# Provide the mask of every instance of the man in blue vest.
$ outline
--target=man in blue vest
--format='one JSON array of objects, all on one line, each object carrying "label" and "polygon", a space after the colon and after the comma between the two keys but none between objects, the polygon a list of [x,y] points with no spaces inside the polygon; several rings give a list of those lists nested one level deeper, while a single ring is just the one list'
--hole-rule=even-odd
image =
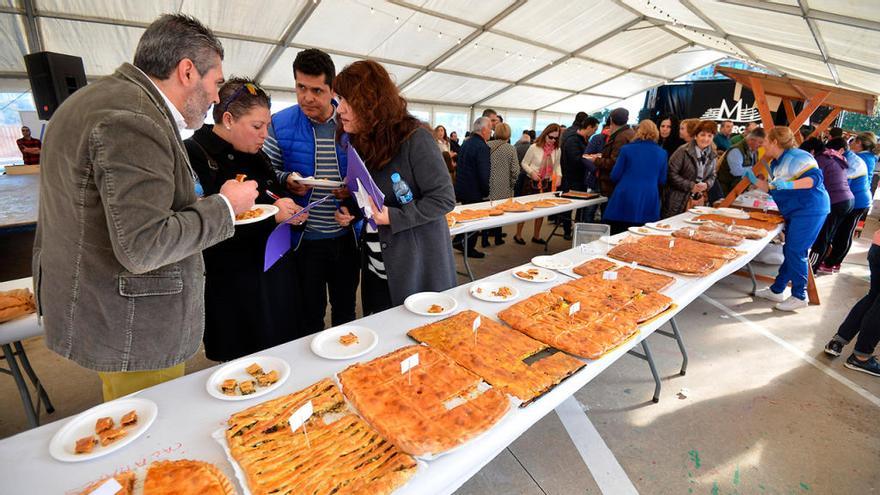
[{"label": "man in blue vest", "polygon": [[[337,144],[335,137],[337,126],[336,103],[332,97],[332,83],[335,76],[335,65],[328,54],[318,49],[307,49],[298,53],[293,63],[297,100],[298,104],[274,114],[263,149],[272,161],[280,181],[286,184],[294,199],[301,207],[330,195],[340,196],[338,186],[308,186],[299,181],[308,177],[339,182],[345,177],[347,169],[347,156],[345,150]],[[331,305],[331,322],[334,327],[355,320],[356,291],[359,278],[360,257],[354,227],[341,227],[333,216],[340,202],[333,198],[311,209],[303,232],[294,232],[292,241],[296,270],[304,296],[305,315],[293,315],[305,319],[305,328],[310,334],[322,330],[328,297]]]}]

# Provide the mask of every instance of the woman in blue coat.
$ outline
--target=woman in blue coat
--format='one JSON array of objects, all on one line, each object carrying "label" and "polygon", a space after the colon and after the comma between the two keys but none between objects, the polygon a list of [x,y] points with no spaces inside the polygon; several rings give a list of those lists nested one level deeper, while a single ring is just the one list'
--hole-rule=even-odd
[{"label": "woman in blue coat", "polygon": [[656,143],[660,132],[651,120],[643,120],[639,125],[632,142],[622,147],[611,173],[611,179],[616,185],[614,191],[605,210],[604,219],[611,227],[611,234],[623,232],[632,226],[637,226],[660,219],[660,202],[659,189],[666,183],[667,173],[667,152]]},{"label": "woman in blue coat", "polygon": [[[823,184],[823,175],[814,157],[809,152],[798,149],[792,130],[786,127],[775,127],[768,133],[764,156],[771,160],[769,169],[769,180],[758,179],[750,169],[745,175],[761,190],[771,194],[785,220],[785,242],[783,248],[784,259],[774,283],[768,287],[757,291],[755,295],[776,302],[776,310],[793,311],[807,306],[806,293],[809,266],[807,256],[830,210],[830,200]],[[790,281],[792,285],[791,295],[787,300],[783,294]]]}]

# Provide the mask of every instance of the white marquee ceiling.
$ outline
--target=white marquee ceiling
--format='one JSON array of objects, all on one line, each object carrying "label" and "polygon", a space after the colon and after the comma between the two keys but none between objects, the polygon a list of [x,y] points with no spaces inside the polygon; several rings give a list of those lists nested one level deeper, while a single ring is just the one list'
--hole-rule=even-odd
[{"label": "white marquee ceiling", "polygon": [[22,55],[32,51],[45,50],[82,56],[88,77],[104,76],[131,57],[145,26],[161,13],[180,11],[199,18],[219,34],[226,50],[225,73],[254,76],[274,92],[292,92],[292,59],[305,47],[318,47],[332,54],[338,70],[358,59],[371,58],[384,64],[410,101],[570,113],[599,109],[732,55],[778,73],[880,94],[880,11],[875,0],[790,0],[779,2],[745,0],[483,0],[211,0],[0,0],[0,91],[27,88]]}]

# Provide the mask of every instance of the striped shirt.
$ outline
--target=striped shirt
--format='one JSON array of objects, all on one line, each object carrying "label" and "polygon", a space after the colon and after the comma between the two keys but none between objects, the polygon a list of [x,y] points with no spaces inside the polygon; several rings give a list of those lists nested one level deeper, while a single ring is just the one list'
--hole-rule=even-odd
[{"label": "striped shirt", "polygon": [[368,263],[368,269],[378,277],[383,280],[387,280],[387,276],[381,249],[380,237],[377,230],[372,227],[369,223],[366,223],[366,229],[364,238],[367,249]]}]

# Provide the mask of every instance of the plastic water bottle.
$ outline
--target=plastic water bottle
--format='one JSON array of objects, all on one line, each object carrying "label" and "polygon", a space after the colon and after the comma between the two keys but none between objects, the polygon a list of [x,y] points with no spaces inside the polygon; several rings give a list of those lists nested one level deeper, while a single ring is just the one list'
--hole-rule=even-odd
[{"label": "plastic water bottle", "polygon": [[400,177],[399,173],[394,173],[391,177],[393,190],[398,202],[402,205],[409,203],[413,200],[413,195],[407,183]]}]

